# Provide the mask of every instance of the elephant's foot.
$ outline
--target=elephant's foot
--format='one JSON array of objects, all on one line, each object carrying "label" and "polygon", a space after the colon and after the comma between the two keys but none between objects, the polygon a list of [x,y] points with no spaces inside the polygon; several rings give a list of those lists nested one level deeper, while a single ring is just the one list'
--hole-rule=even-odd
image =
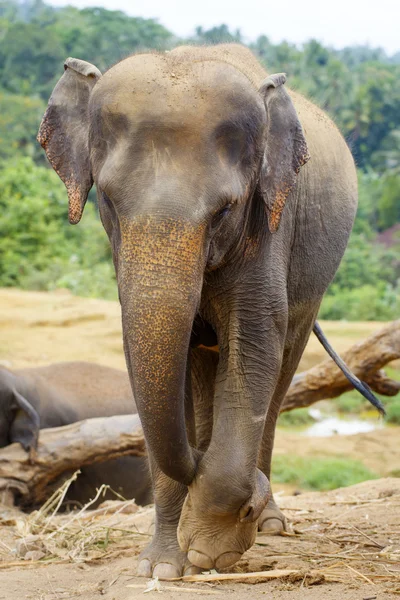
[{"label": "elephant's foot", "polygon": [[[190,563],[204,570],[213,569],[223,569],[231,566],[239,561],[244,552],[252,546],[256,538],[258,518],[265,506],[269,495],[269,483],[265,475],[257,469],[254,488],[252,494],[241,506],[236,502],[237,508],[227,507],[221,510],[221,503],[212,504],[208,501],[209,491],[213,489],[213,481],[208,481],[205,475],[197,478],[192,482],[182,508],[178,529],[178,540],[181,549],[186,552]],[[226,487],[221,486],[219,491],[221,500],[229,502],[230,494]],[[233,497],[237,496],[237,489],[233,488]]]},{"label": "elephant's foot", "polygon": [[178,538],[181,549],[186,552],[190,563],[200,568],[200,570],[223,569],[231,566],[237,562],[245,551],[252,546],[255,540],[257,531],[257,522],[241,522],[238,514],[223,514],[219,517],[210,514],[195,506],[188,495],[184,504],[178,528]]},{"label": "elephant's foot", "polygon": [[191,564],[188,559],[186,553],[181,551],[177,541],[175,532],[173,540],[172,535],[168,538],[160,539],[160,536],[154,536],[153,540],[141,554],[138,561],[137,574],[139,576],[151,578],[156,576],[160,579],[171,579],[178,578],[184,575],[198,574],[201,570]]},{"label": "elephant's foot", "polygon": [[258,528],[261,532],[272,535],[278,535],[282,532],[287,530],[287,526],[286,519],[284,515],[280,510],[276,504],[272,496],[271,496],[270,500],[258,519]]},{"label": "elephant's foot", "polygon": [[[229,567],[237,562],[245,551],[254,543],[257,531],[257,522],[251,523],[241,523],[236,515],[224,515],[221,519],[212,518],[195,509],[188,496],[183,507],[182,514],[178,529],[178,537],[180,546],[187,554],[190,563],[200,568],[200,570],[221,569]],[[206,519],[206,526],[202,525]]]}]

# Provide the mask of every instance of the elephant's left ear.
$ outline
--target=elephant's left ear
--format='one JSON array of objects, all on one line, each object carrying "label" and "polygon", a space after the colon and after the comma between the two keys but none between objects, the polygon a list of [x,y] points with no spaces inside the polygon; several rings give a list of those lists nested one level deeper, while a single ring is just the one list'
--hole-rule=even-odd
[{"label": "elephant's left ear", "polygon": [[310,158],[307,145],[301,125],[290,97],[283,85],[286,80],[285,74],[276,74],[268,77],[263,83],[260,89],[260,93],[263,97],[267,114],[267,121],[266,144],[260,176],[260,186],[268,217],[269,230],[273,233],[277,231],[285,204],[288,196],[295,184],[297,175],[300,169]]},{"label": "elephant's left ear", "polygon": [[31,452],[37,449],[40,426],[40,417],[37,411],[31,403],[15,389],[13,391],[13,406],[15,413],[10,428],[9,435],[10,443],[19,442],[25,450]]},{"label": "elephant's left ear", "polygon": [[68,58],[64,65],[65,72],[56,85],[49,100],[47,109],[43,117],[37,137],[38,141],[44,149],[51,164],[67,188],[69,203],[69,221],[74,224],[78,223],[81,217],[87,197],[93,183],[89,157],[89,122],[88,107],[90,94],[94,86],[101,76],[100,72],[94,65],[78,59]]}]

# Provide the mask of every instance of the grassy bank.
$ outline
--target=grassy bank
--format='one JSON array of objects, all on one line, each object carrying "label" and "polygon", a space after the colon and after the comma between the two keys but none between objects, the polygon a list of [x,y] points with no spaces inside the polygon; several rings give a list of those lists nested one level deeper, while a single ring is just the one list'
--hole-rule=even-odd
[{"label": "grassy bank", "polygon": [[278,455],[273,458],[272,471],[272,479],[273,483],[279,483],[296,485],[302,489],[325,491],[348,486],[367,480],[378,478],[378,475],[369,469],[359,461],[347,458],[336,458],[320,457],[316,458],[306,457],[300,457],[292,455]]}]

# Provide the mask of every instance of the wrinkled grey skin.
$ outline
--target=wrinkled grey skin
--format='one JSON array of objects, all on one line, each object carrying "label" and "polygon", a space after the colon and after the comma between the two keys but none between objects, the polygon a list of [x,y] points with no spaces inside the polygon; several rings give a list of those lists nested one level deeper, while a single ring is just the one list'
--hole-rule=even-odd
[{"label": "wrinkled grey skin", "polygon": [[[51,97],[38,136],[54,168],[68,188],[70,222],[79,222],[90,186],[96,183],[101,218],[111,242],[121,304],[126,360],[149,451],[156,505],[156,531],[153,540],[141,557],[137,571],[143,576],[176,577],[186,572],[231,566],[253,544],[258,526],[262,529],[282,529],[285,521],[272,499],[268,482],[277,414],[312,329],[323,294],[335,273],[346,246],[356,210],[358,186],[352,157],[338,130],[322,111],[294,92],[285,89],[283,75],[268,76],[250,52],[241,46],[226,45],[211,47],[181,47],[169,53],[134,55],[120,62],[103,75],[91,64],[68,58],[64,72]],[[219,364],[197,348],[200,344],[219,347]]]},{"label": "wrinkled grey skin", "polygon": [[[137,413],[127,374],[121,371],[85,362],[55,363],[49,366],[11,371],[0,366],[0,447],[19,441],[25,449],[29,450],[34,447],[41,429],[66,425],[87,418]],[[70,487],[65,501],[84,504],[94,497],[97,488],[106,483],[126,498],[135,498],[138,504],[148,504],[152,499],[150,476],[146,460],[139,457],[122,457],[99,464],[83,467],[80,476]],[[115,499],[115,495],[108,492],[106,497]]]}]

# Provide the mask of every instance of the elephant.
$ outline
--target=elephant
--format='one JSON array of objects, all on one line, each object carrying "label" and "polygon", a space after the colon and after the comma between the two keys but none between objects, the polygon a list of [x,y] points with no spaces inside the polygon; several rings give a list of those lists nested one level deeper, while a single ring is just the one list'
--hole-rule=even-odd
[{"label": "elephant", "polygon": [[[40,429],[62,426],[87,418],[137,413],[128,377],[126,372],[87,362],[66,362],[52,364],[42,367],[11,370],[0,367],[0,448],[14,442],[20,442],[26,451],[36,447]],[[151,480],[146,458],[128,456],[114,459],[98,464],[82,467],[80,476],[70,486],[66,496],[66,504],[85,504],[94,497],[96,489],[104,483],[126,498],[134,498],[138,504],[146,505],[152,501]],[[107,491],[105,498],[115,499],[115,495]]]},{"label": "elephant", "polygon": [[[130,379],[147,444],[156,510],[155,534],[139,558],[138,575],[165,578],[233,565],[254,542],[257,530],[284,530],[286,520],[274,501],[269,481],[276,422],[279,410],[315,322],[322,298],[335,274],[347,244],[357,208],[357,176],[352,154],[336,126],[321,109],[285,85],[285,73],[268,74],[251,52],[239,44],[197,47],[183,46],[168,52],[137,53],[124,59],[102,74],[93,64],[69,57],[51,96],[37,138],[68,191],[70,223],[79,223],[90,188],[95,183],[101,220],[111,243],[122,315],[124,349]],[[210,360],[201,348],[218,346],[218,360]]]}]

